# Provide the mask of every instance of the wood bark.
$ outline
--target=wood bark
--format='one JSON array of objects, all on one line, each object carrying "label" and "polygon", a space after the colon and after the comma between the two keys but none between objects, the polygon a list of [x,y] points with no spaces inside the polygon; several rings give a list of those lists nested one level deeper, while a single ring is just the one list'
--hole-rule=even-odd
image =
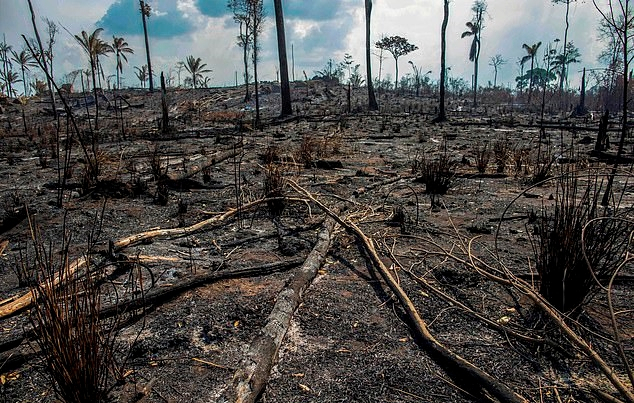
[{"label": "wood bark", "polygon": [[230,401],[237,403],[255,403],[262,392],[268,381],[271,370],[277,359],[280,347],[289,327],[293,315],[300,303],[304,293],[316,276],[318,269],[322,266],[331,243],[335,224],[334,220],[328,219],[319,235],[319,240],[301,267],[278,295],[272,311],[267,319],[266,324],[252,343],[248,352],[241,362],[233,377],[233,394]]},{"label": "wood bark", "polygon": [[282,104],[281,117],[292,115],[292,109],[290,88],[287,57],[285,33],[285,24],[282,4],[282,0],[274,0],[276,27],[278,46],[278,55],[280,71],[281,91]]},{"label": "wood bark", "polygon": [[[241,209],[231,209],[224,213],[200,222],[188,227],[180,228],[160,229],[143,232],[119,239],[120,240],[110,242],[110,254],[113,255],[127,247],[134,244],[156,238],[165,238],[186,236],[198,231],[207,226],[221,222],[235,215],[240,211],[248,209],[266,202],[266,199],[262,199],[243,205]],[[34,303],[35,299],[32,292],[28,292],[14,299],[9,299],[7,303],[0,306],[0,320],[18,313],[30,307]],[[88,260],[84,256],[70,263],[69,269],[66,272],[66,276],[71,275],[85,266]],[[60,279],[58,274],[52,282],[53,286],[59,285]]]},{"label": "wood bark", "polygon": [[322,203],[316,199],[307,191],[292,181],[288,183],[299,193],[308,198],[350,233],[354,234],[363,246],[365,251],[385,282],[397,298],[407,314],[411,330],[422,345],[432,353],[435,359],[440,359],[441,363],[449,366],[474,383],[484,389],[502,402],[519,403],[529,403],[526,399],[495,378],[452,351],[437,340],[429,331],[426,324],[405,292],[385,265],[375,249],[373,240],[365,235],[354,223],[345,221]]}]

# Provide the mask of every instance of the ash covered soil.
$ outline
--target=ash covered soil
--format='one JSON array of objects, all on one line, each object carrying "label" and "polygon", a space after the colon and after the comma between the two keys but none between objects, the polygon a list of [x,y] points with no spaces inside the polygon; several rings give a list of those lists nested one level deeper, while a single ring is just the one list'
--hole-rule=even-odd
[{"label": "ash covered soil", "polygon": [[[390,93],[380,96],[381,112],[366,112],[363,89],[352,92],[351,113],[347,113],[345,87],[314,82],[293,87],[295,117],[276,121],[280,101],[275,85],[262,85],[262,129],[255,128],[253,103],[243,103],[243,88],[167,90],[170,130],[161,133],[161,94],[130,90],[122,92],[123,102],[109,92],[101,101],[95,152],[100,168],[97,182],[86,179],[86,157],[77,138],[70,140],[67,116],[55,121],[47,112],[47,98],[32,98],[24,105],[9,102],[0,116],[0,198],[2,214],[0,272],[0,308],[29,291],[37,274],[32,227],[56,263],[64,233],[70,235],[69,260],[81,258],[90,243],[94,261],[108,278],[102,286],[102,305],[142,299],[147,295],[201,279],[141,308],[130,309],[104,322],[117,330],[117,359],[125,376],[111,391],[111,399],[122,402],[222,402],[250,347],[261,332],[279,295],[315,244],[327,215],[287,184],[294,181],[373,239],[380,256],[409,296],[435,339],[531,401],[558,402],[600,401],[590,386],[615,395],[614,388],[592,363],[541,315],[525,295],[491,280],[439,251],[498,265],[539,288],[539,277],[535,269],[536,219],[556,203],[558,188],[555,179],[534,187],[532,180],[546,164],[552,178],[571,169],[581,172],[605,171],[606,163],[591,156],[598,121],[547,114],[550,125],[540,136],[539,113],[519,112],[505,99],[487,99],[475,110],[466,100],[450,99],[447,123],[433,124],[435,99]],[[337,226],[323,265],[304,293],[291,320],[260,402],[467,402],[492,400],[440,361],[412,331],[406,313],[354,235]],[[23,338],[31,326],[32,312],[26,309],[1,320],[0,400],[8,402],[57,401],[44,359],[33,336]],[[599,291],[572,324],[627,382],[615,343],[606,295]],[[633,339],[631,267],[625,266],[612,292],[625,354],[632,360]],[[113,249],[112,245],[126,237],[149,230],[186,228],[268,196],[282,198],[209,223],[186,235],[160,236]],[[433,197],[418,179],[422,163],[445,156],[455,171],[447,194]],[[91,144],[89,125],[94,125],[94,107],[76,93],[70,102],[85,143]],[[631,207],[633,198],[628,165],[619,166],[624,173],[615,179],[616,209]],[[551,343],[522,341],[468,313],[465,307],[520,334],[548,339]],[[459,306],[417,282],[417,278],[463,304]],[[478,169],[478,158],[486,148],[491,156],[482,173]],[[503,158],[496,162],[494,147],[507,147]],[[241,275],[214,275],[253,268]],[[580,174],[581,181],[593,181],[590,174]],[[538,150],[548,157],[539,163]]]}]

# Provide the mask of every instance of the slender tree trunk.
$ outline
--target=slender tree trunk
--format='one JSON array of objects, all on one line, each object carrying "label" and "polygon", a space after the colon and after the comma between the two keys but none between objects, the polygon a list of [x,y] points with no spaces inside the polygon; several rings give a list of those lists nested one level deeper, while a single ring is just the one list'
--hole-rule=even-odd
[{"label": "slender tree trunk", "polygon": [[249,67],[248,52],[248,46],[249,42],[248,38],[249,34],[248,24],[244,31],[246,31],[243,35],[242,28],[243,24],[241,20],[240,25],[240,38],[246,38],[246,40],[242,40],[243,50],[244,73],[245,87],[246,88],[244,102],[249,102],[251,99],[251,95],[249,85],[249,72],[248,65]]},{"label": "slender tree trunk", "polygon": [[96,68],[96,64],[93,55],[89,55],[90,59],[93,88],[93,92],[95,101],[95,130],[98,130],[99,126],[98,124],[99,112],[99,105],[97,91],[96,73],[95,72]]},{"label": "slender tree trunk", "polygon": [[398,58],[395,57],[395,92],[398,88]]},{"label": "slender tree trunk", "polygon": [[[629,32],[629,23],[623,23],[622,37],[626,40],[622,40],[623,52],[623,78],[622,101],[622,121],[621,134],[616,156],[612,170],[610,174],[604,195],[601,204],[603,206],[608,206],[611,196],[614,179],[616,175],[619,163],[624,150],[624,144],[628,129],[627,124],[628,126],[628,106],[629,64],[629,52],[628,41],[630,33]],[[624,17],[628,22],[629,10],[629,1],[626,1],[624,7]]]},{"label": "slender tree trunk", "polygon": [[25,76],[25,69],[23,64],[21,67],[23,86],[24,84],[24,95],[25,97],[28,96],[28,88]]},{"label": "slender tree trunk", "polygon": [[372,4],[372,0],[365,0],[365,9],[366,17],[365,21],[366,35],[366,79],[368,90],[368,103],[369,110],[375,111],[378,110],[378,105],[375,94],[372,76],[371,67],[371,20]]},{"label": "slender tree trunk", "polygon": [[497,86],[497,75],[498,73],[497,68],[498,67],[494,68],[494,83],[493,87],[496,88]]},{"label": "slender tree trunk", "polygon": [[278,55],[280,67],[281,92],[282,104],[281,116],[287,116],[292,115],[292,108],[289,79],[285,35],[285,24],[282,4],[282,0],[274,0],[278,46]]},{"label": "slender tree trunk", "polygon": [[256,21],[258,17],[256,14],[257,12],[254,8],[253,13],[254,22],[253,25],[253,58],[254,80],[254,86],[256,113],[256,120],[255,118],[256,127],[260,127],[260,116],[259,93],[258,74],[257,70],[258,54],[258,46],[257,41],[259,24]]},{"label": "slender tree trunk", "polygon": [[446,120],[445,101],[446,75],[446,33],[449,17],[449,0],[444,0],[444,13],[441,31],[441,68],[440,77],[439,100],[439,113],[434,122],[441,122]]},{"label": "slender tree trunk", "polygon": [[[28,3],[31,16],[32,23],[34,31],[38,45],[41,57],[41,63],[44,68],[48,74],[48,66],[44,55],[44,51],[40,36],[38,31],[33,8],[31,0],[28,0]],[[49,79],[47,74],[47,82],[49,93],[51,100],[53,115],[56,120],[57,114],[56,102],[51,80]]]},{"label": "slender tree trunk", "polygon": [[531,71],[529,81],[529,88],[528,103],[530,106],[531,101],[533,86],[534,60],[535,54],[531,55]]},{"label": "slender tree trunk", "polygon": [[566,24],[564,36],[563,49],[562,57],[563,57],[561,69],[560,82],[560,86],[559,90],[560,94],[560,98],[562,107],[564,106],[563,96],[564,84],[565,80],[566,82],[567,68],[566,62],[567,56],[567,41],[569,26],[569,14],[570,0],[566,0],[566,5],[565,24]]},{"label": "slender tree trunk", "polygon": [[116,65],[117,85],[117,89],[120,89],[120,53],[117,49],[116,60]]},{"label": "slender tree trunk", "polygon": [[153,92],[153,85],[152,70],[150,53],[147,29],[145,10],[145,4],[143,0],[140,0],[143,27],[145,43],[147,63],[148,67],[149,87],[150,92]]}]

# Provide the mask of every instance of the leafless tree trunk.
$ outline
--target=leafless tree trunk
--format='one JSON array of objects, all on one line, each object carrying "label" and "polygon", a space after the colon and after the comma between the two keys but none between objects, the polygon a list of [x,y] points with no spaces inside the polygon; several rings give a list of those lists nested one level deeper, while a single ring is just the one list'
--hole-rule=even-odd
[{"label": "leafless tree trunk", "polygon": [[446,33],[449,16],[449,0],[444,0],[444,15],[441,30],[441,68],[440,77],[439,100],[439,115],[433,120],[436,122],[446,121],[445,100],[446,76]]},{"label": "leafless tree trunk", "polygon": [[282,4],[282,0],[274,0],[278,46],[278,55],[280,67],[281,92],[282,102],[282,107],[281,116],[287,116],[292,115],[292,109],[288,69],[285,34],[285,24]]},{"label": "leafless tree trunk", "polygon": [[371,68],[371,22],[372,0],[365,0],[366,24],[366,79],[368,90],[368,95],[369,109],[374,111],[379,109],[375,94],[372,75]]}]

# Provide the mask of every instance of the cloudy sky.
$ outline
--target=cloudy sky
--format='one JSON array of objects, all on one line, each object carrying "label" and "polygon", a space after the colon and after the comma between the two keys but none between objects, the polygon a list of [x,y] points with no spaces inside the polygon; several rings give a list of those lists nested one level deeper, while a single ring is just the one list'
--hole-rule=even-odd
[{"label": "cloudy sky", "polygon": [[[236,71],[241,71],[241,50],[236,44],[238,29],[226,7],[226,0],[148,0],[153,12],[148,22],[153,69],[168,72],[179,61],[190,55],[201,58],[212,71],[212,85],[233,85]],[[340,61],[345,53],[350,53],[356,62],[364,66],[364,0],[284,0],[288,48],[294,47],[296,79],[302,79],[304,69],[310,78],[330,58]],[[47,17],[62,26],[55,49],[55,71],[61,74],[83,67],[87,68],[87,59],[70,34],[102,27],[104,40],[111,41],[113,35],[123,36],[135,51],[124,68],[124,85],[139,86],[132,67],[145,64],[139,0],[33,0],[37,17]],[[548,0],[488,0],[488,11],[483,33],[479,80],[481,85],[493,80],[493,70],[488,64],[491,57],[499,53],[509,62],[500,69],[498,84],[511,84],[520,71],[517,62],[525,53],[521,44],[543,42],[542,49],[557,37],[563,41],[565,6]],[[411,72],[410,60],[437,79],[439,72],[440,27],[442,19],[442,0],[374,0],[372,28],[374,42],[384,35],[402,35],[420,48],[399,60],[400,74]],[[599,16],[591,1],[579,1],[571,5],[569,38],[580,48],[582,62],[570,68],[572,74],[584,67],[598,67],[597,56],[603,45],[595,39]],[[467,59],[471,39],[459,38],[471,16],[472,0],[453,0],[450,5],[450,22],[448,28],[448,66],[452,66],[450,74],[470,80],[473,66]],[[19,50],[23,45],[19,34],[33,35],[26,0],[0,0],[0,34],[5,34],[7,43]],[[272,0],[264,0],[268,16],[262,36],[260,74],[261,80],[275,80],[277,52]],[[384,61],[384,71],[394,76],[394,62],[391,58]],[[104,63],[104,68],[114,71],[114,56]],[[374,73],[378,73],[378,57],[373,59]],[[573,77],[570,85],[579,86],[578,77]]]}]

